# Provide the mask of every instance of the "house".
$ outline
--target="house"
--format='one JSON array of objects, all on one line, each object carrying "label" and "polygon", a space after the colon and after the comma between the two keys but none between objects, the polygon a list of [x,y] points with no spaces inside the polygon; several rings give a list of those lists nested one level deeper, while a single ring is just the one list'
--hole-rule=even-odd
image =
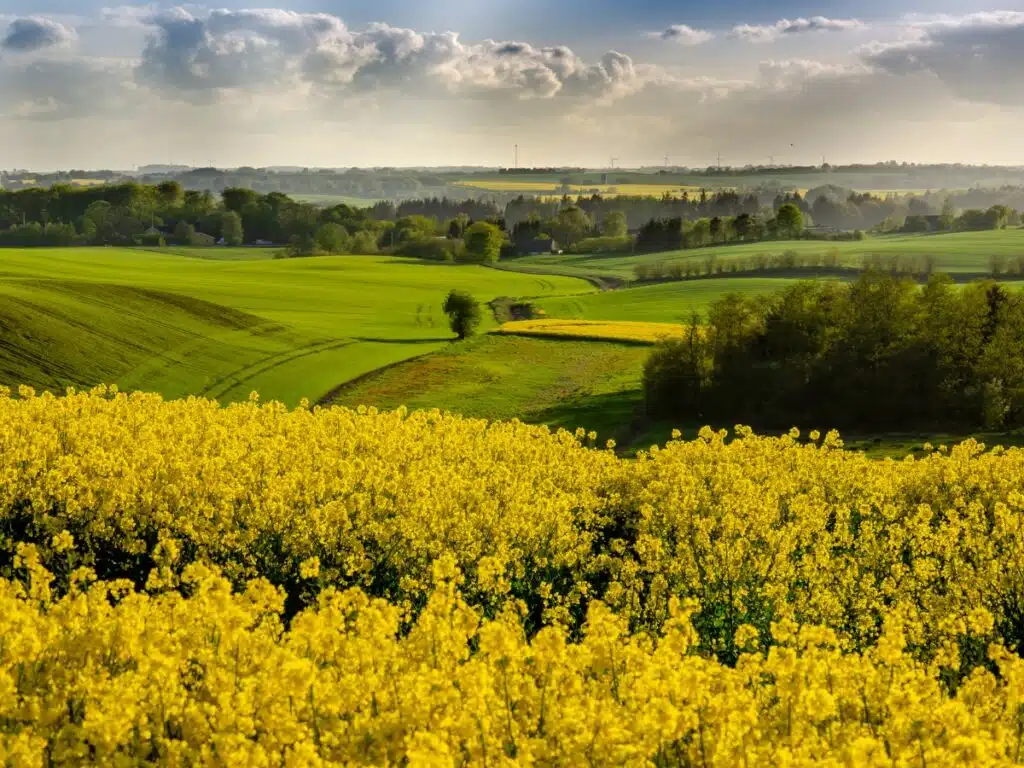
[{"label": "house", "polygon": [[557,247],[552,238],[539,237],[522,241],[519,245],[520,252],[525,255],[531,255],[550,254],[556,252]]}]

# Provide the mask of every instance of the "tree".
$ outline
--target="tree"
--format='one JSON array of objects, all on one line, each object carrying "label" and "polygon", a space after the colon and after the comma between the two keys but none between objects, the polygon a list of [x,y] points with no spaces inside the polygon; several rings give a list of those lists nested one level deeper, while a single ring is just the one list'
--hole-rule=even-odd
[{"label": "tree", "polygon": [[183,219],[176,224],[174,231],[174,239],[178,244],[185,245],[189,245],[193,244],[195,233],[195,229],[193,225]]},{"label": "tree", "polygon": [[400,245],[406,242],[428,238],[437,236],[437,224],[433,219],[422,215],[411,215],[400,218],[395,224],[393,232],[393,240],[392,245]]},{"label": "tree", "polygon": [[942,230],[952,230],[956,219],[956,213],[951,199],[947,196],[941,212],[941,226]]},{"label": "tree", "polygon": [[452,289],[449,293],[443,305],[443,310],[448,316],[451,329],[457,336],[460,341],[474,334],[481,320],[481,309],[479,303],[473,296],[466,292]]},{"label": "tree", "polygon": [[494,262],[499,259],[502,245],[504,241],[504,235],[501,229],[494,225],[486,222],[478,222],[467,228],[464,240],[467,258],[474,261],[485,262]]},{"label": "tree", "polygon": [[181,204],[184,199],[184,190],[179,182],[172,180],[160,182],[156,187],[157,197],[162,205],[167,206],[175,206]]},{"label": "tree", "polygon": [[804,227],[804,218],[802,212],[795,204],[788,203],[781,206],[776,215],[777,226],[781,232],[785,233],[791,238],[797,237],[802,231]]},{"label": "tree", "polygon": [[323,252],[331,254],[339,254],[346,253],[349,247],[350,242],[350,238],[345,227],[337,223],[329,222],[322,225],[317,229],[315,238],[318,246]]},{"label": "tree", "polygon": [[748,213],[744,212],[735,217],[733,221],[733,228],[737,236],[741,240],[745,240],[751,232],[753,223],[752,216]]},{"label": "tree", "polygon": [[447,237],[451,239],[463,239],[467,228],[470,223],[470,217],[464,213],[459,213],[455,218],[451,219],[446,227]]},{"label": "tree", "polygon": [[261,197],[259,193],[247,188],[242,188],[234,187],[222,190],[221,196],[225,207],[228,211],[239,213],[247,206],[258,203]]},{"label": "tree", "polygon": [[610,211],[602,220],[601,228],[603,236],[610,237],[622,238],[628,236],[628,224],[626,214],[621,211]]},{"label": "tree", "polygon": [[291,236],[285,255],[289,257],[305,257],[318,255],[322,253],[316,238],[309,232]]},{"label": "tree", "polygon": [[226,211],[221,218],[221,235],[227,244],[233,246],[240,246],[243,242],[243,231],[241,215],[234,211]]},{"label": "tree", "polygon": [[562,246],[569,247],[588,236],[592,227],[592,223],[587,213],[577,206],[570,206],[560,210],[548,224],[548,229],[556,241]]},{"label": "tree", "polygon": [[111,235],[112,205],[104,200],[97,200],[89,205],[83,216],[83,232],[91,242],[102,243],[107,242]]}]

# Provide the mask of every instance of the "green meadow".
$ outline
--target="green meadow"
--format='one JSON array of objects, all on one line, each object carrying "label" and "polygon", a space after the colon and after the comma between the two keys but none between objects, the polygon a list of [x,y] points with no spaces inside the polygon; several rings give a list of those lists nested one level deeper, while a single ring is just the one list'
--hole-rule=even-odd
[{"label": "green meadow", "polygon": [[[244,399],[252,392],[293,405],[304,397],[316,401],[339,384],[389,364],[444,348],[453,337],[439,306],[451,287],[470,291],[483,302],[498,296],[537,297],[593,291],[587,282],[568,277],[526,275],[474,266],[451,266],[379,256],[347,256],[300,259],[238,259],[239,253],[221,252],[226,259],[193,258],[190,254],[107,248],[11,249],[0,252],[0,376],[4,382],[53,389],[113,382],[124,388],[157,391],[169,397],[197,394],[231,402]],[[494,320],[485,312],[485,330]]]},{"label": "green meadow", "polygon": [[[516,418],[557,427],[593,429],[625,446],[665,439],[669,425],[644,423],[640,379],[647,348],[610,342],[510,337],[487,334],[497,323],[485,306],[481,336],[456,345],[440,305],[450,288],[467,290],[483,303],[499,296],[527,300],[548,318],[685,323],[726,294],[767,295],[795,282],[793,272],[657,283],[599,291],[587,280],[602,275],[628,279],[636,263],[763,253],[789,249],[811,251],[834,247],[851,257],[866,253],[934,254],[949,271],[985,272],[991,253],[1009,259],[1024,255],[1024,230],[988,233],[882,238],[853,243],[768,243],[632,257],[535,257],[502,264],[500,269],[380,256],[333,256],[280,259],[273,248],[94,248],[0,249],[0,383],[54,390],[114,382],[124,389],[156,391],[169,398],[196,394],[226,402],[245,400],[252,393],[293,406],[304,400],[334,404],[445,409],[487,419]],[[864,447],[876,449],[869,435]]]},{"label": "green meadow", "polygon": [[533,302],[534,306],[553,318],[619,321],[669,322],[689,323],[693,312],[704,313],[713,302],[730,293],[737,293],[750,296],[771,293],[798,281],[791,278],[726,278],[669,282],[581,295],[544,297]]},{"label": "green meadow", "polygon": [[328,402],[352,407],[363,405],[389,409],[404,405],[410,408],[439,408],[478,418],[513,419],[571,429],[583,426],[608,437],[618,434],[639,402],[642,365],[650,350],[646,347],[606,342],[543,339],[486,334],[449,347],[434,354],[398,364],[340,388],[329,397]]},{"label": "green meadow", "polygon": [[1024,228],[978,232],[884,236],[867,238],[861,241],[774,241],[693,249],[650,254],[625,255],[549,255],[525,257],[510,263],[509,268],[585,277],[609,277],[630,280],[634,278],[634,268],[638,265],[685,263],[704,264],[709,257],[724,265],[733,260],[747,260],[762,255],[772,257],[791,251],[804,256],[836,251],[842,264],[860,266],[870,255],[911,257],[934,256],[937,270],[949,272],[988,272],[993,255],[1008,260],[1024,256]]}]

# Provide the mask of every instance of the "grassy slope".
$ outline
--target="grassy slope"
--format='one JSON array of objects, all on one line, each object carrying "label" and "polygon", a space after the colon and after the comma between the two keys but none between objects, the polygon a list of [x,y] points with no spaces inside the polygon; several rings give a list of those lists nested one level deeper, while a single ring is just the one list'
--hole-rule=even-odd
[{"label": "grassy slope", "polygon": [[747,259],[761,254],[776,255],[790,250],[805,254],[821,254],[835,249],[840,253],[842,261],[859,264],[867,254],[935,255],[939,270],[954,272],[983,272],[989,270],[989,256],[996,255],[1011,258],[1024,255],[1024,228],[997,231],[970,233],[948,233],[929,235],[888,236],[848,242],[796,241],[777,241],[685,250],[653,254],[596,256],[592,255],[564,255],[524,257],[509,263],[510,268],[544,269],[554,274],[583,276],[592,275],[630,279],[634,277],[633,268],[638,264],[666,263],[688,261],[703,264],[704,260],[713,256],[720,262],[741,258]]},{"label": "grassy slope", "polygon": [[327,399],[331,403],[358,406],[429,408],[456,411],[469,416],[494,419],[516,419],[572,429],[581,426],[598,431],[603,437],[615,437],[628,425],[639,402],[639,389],[642,364],[649,351],[646,347],[605,342],[538,339],[488,334],[447,348],[436,354],[399,364],[341,388]]},{"label": "grassy slope", "polygon": [[731,292],[752,295],[765,294],[780,290],[796,280],[781,278],[720,278],[722,279],[671,282],[593,294],[544,298],[535,301],[534,305],[545,312],[548,317],[555,318],[619,321],[672,322],[687,323],[694,311],[703,313],[712,302]]},{"label": "grassy slope", "polygon": [[242,261],[194,259],[142,251],[101,249],[0,250],[0,382],[7,384],[27,383],[39,387],[87,386],[111,380],[125,387],[158,391],[170,397],[196,393],[231,401],[246,398],[251,390],[293,405],[304,396],[314,400],[342,382],[378,367],[444,347],[451,336],[439,307],[445,293],[453,287],[469,290],[483,301],[499,295],[530,296],[591,290],[585,282],[560,277],[530,276],[476,267],[454,267],[380,257],[324,257],[313,259]]}]

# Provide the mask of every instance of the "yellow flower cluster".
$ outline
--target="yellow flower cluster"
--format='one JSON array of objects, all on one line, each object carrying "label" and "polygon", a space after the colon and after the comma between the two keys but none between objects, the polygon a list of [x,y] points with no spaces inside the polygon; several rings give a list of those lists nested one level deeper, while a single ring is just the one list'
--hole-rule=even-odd
[{"label": "yellow flower cluster", "polygon": [[630,633],[627,622],[599,601],[591,603],[579,642],[552,626],[527,639],[518,617],[508,611],[486,621],[458,596],[458,572],[449,558],[438,562],[436,587],[410,631],[400,633],[401,611],[358,590],[326,590],[285,629],[280,618],[285,596],[264,580],[251,581],[242,593],[204,566],[190,565],[183,576],[190,593],[139,594],[118,583],[81,584],[56,602],[40,594],[49,578],[30,546],[21,546],[21,563],[31,573],[26,586],[0,580],[0,757],[9,765],[228,765],[251,766],[406,765],[756,766],[999,766],[1019,764],[1024,717],[1024,661],[995,646],[988,653],[995,672],[978,669],[951,695],[934,668],[906,653],[903,626],[891,620],[876,646],[860,655],[841,652],[834,631],[812,627],[778,626],[778,644],[767,653],[744,652],[731,667],[696,653],[697,636],[689,620],[693,606],[672,602],[669,619],[658,634]]},{"label": "yellow flower cluster", "polygon": [[596,321],[553,319],[536,319],[504,322],[496,332],[505,334],[559,338],[563,337],[654,344],[665,339],[682,338],[686,327],[678,324],[637,321]]},{"label": "yellow flower cluster", "polygon": [[692,442],[673,441],[629,461],[594,447],[597,435],[467,419],[439,412],[309,409],[251,402],[225,407],[200,399],[174,401],[104,388],[60,397],[0,393],[0,761],[12,765],[370,764],[833,765],[1013,765],[1024,750],[1024,535],[1024,450],[991,450],[971,441],[918,459],[876,461],[844,450],[837,434],[761,438],[738,426],[733,437],[706,429]]}]

